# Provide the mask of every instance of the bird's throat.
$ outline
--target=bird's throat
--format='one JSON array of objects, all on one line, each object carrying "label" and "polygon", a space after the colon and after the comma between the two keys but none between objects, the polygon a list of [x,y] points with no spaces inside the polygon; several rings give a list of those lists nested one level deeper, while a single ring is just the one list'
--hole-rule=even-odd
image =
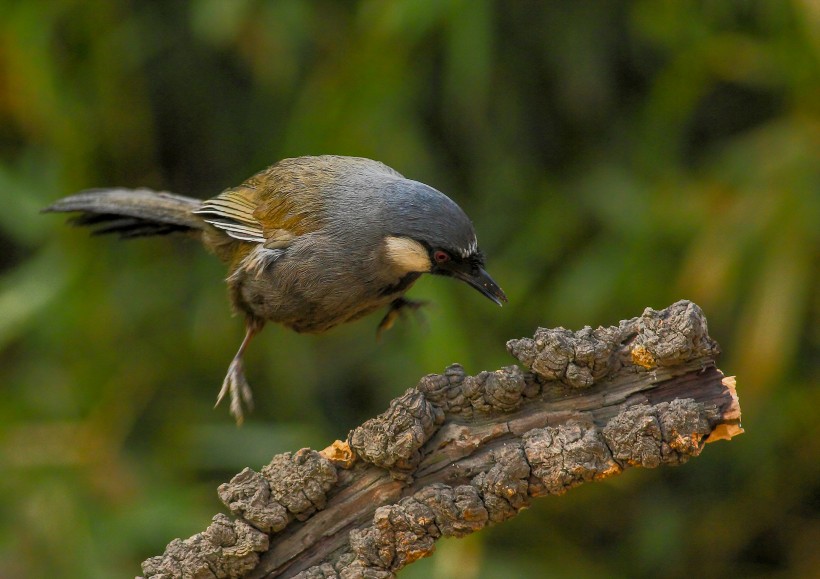
[{"label": "bird's throat", "polygon": [[405,275],[397,282],[383,287],[379,294],[382,296],[388,296],[405,293],[422,274],[418,272],[412,272]]}]

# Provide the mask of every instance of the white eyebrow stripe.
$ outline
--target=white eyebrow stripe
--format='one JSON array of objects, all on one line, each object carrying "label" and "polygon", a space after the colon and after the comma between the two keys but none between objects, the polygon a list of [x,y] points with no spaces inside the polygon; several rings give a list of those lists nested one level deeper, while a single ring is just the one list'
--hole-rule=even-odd
[{"label": "white eyebrow stripe", "polygon": [[470,243],[466,249],[461,249],[459,252],[462,258],[466,258],[474,254],[478,251],[477,238],[473,237]]}]

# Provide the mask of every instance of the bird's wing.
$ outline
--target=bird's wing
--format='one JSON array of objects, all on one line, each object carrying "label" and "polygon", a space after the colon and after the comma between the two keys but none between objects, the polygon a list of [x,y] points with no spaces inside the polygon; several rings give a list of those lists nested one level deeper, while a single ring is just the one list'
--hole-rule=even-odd
[{"label": "bird's wing", "polygon": [[266,239],[263,226],[254,215],[256,207],[254,195],[248,195],[252,192],[241,186],[236,188],[227,190],[213,198],[204,201],[193,213],[203,216],[203,220],[213,226],[224,231],[231,237],[239,240],[251,242],[264,243]]},{"label": "bird's wing", "polygon": [[320,229],[323,217],[322,186],[326,181],[322,175],[308,170],[294,171],[280,163],[255,175],[239,186],[225,191],[219,195],[206,201],[194,212],[203,216],[204,221],[226,232],[230,237],[244,241],[262,243],[269,248],[284,247],[295,237]]},{"label": "bird's wing", "polygon": [[244,185],[255,189],[258,193],[258,201],[254,215],[262,224],[268,239],[299,236],[321,229],[324,217],[324,208],[323,195],[333,179],[332,173],[320,157],[287,159],[279,162],[268,169],[250,178]]}]

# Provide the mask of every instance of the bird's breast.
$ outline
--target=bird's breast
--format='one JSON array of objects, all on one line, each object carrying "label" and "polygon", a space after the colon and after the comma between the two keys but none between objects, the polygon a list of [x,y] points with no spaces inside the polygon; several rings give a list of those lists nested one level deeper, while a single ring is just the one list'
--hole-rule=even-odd
[{"label": "bird's breast", "polygon": [[399,277],[381,276],[371,270],[372,263],[363,258],[342,263],[314,253],[300,258],[289,254],[271,264],[261,271],[243,272],[230,278],[231,293],[236,309],[254,317],[282,324],[298,332],[307,333],[322,333],[336,326],[359,319],[389,304],[408,290],[419,277],[420,273],[409,273]]}]

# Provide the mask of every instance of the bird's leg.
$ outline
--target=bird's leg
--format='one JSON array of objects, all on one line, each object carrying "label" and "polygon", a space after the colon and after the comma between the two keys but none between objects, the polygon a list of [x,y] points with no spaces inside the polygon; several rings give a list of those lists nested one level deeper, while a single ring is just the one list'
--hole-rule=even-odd
[{"label": "bird's leg", "polygon": [[253,409],[253,399],[251,389],[245,377],[243,356],[244,352],[251,340],[263,327],[263,322],[249,318],[246,322],[246,334],[236,354],[231,362],[216,401],[215,407],[219,405],[225,396],[230,392],[230,413],[235,418],[237,425],[241,425],[244,419],[243,404],[249,411]]},{"label": "bird's leg", "polygon": [[377,339],[380,339],[384,331],[389,330],[394,324],[397,319],[408,311],[418,312],[418,310],[429,303],[425,301],[410,300],[400,296],[391,303],[387,312],[377,327]]}]

